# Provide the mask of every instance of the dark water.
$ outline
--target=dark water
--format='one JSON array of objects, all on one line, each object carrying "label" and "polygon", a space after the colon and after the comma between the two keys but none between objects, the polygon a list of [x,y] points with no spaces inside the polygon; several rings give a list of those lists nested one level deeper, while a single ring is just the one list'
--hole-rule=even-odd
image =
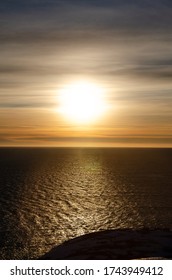
[{"label": "dark water", "polygon": [[172,149],[57,149],[51,148],[47,149],[27,148],[0,148],[0,259],[31,259],[39,257],[54,246],[74,237],[91,232],[108,229],[131,228],[137,229],[144,228],[172,229]]}]

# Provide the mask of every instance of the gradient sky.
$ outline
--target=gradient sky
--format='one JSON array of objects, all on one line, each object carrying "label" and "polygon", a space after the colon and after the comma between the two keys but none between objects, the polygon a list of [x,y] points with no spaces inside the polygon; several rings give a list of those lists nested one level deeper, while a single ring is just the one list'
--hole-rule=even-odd
[{"label": "gradient sky", "polygon": [[[0,146],[155,146],[172,147],[172,1],[158,0],[154,1],[146,0],[103,0],[72,0],[32,0],[28,1],[22,0],[0,1],[0,139]],[[60,89],[71,82],[80,79],[91,80],[105,89],[109,110],[106,115],[89,125],[80,125],[67,121],[58,112],[58,96]]]}]

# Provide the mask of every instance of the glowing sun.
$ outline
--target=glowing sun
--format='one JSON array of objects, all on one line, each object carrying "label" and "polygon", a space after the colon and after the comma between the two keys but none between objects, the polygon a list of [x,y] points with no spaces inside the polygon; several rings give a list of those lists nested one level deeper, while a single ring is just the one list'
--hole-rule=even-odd
[{"label": "glowing sun", "polygon": [[99,116],[101,116],[105,108],[104,95],[103,88],[102,88],[95,84],[87,82],[78,82],[65,86],[60,92],[59,99],[60,107],[60,111],[64,116],[73,121],[77,122],[86,123],[95,121]]}]

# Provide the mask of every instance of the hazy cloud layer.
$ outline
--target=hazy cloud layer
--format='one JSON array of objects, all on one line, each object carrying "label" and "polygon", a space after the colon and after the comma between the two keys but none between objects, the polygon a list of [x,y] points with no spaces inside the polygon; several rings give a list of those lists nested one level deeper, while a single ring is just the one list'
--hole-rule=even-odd
[{"label": "hazy cloud layer", "polygon": [[[22,1],[18,0],[10,1],[0,1],[0,51],[1,55],[0,72],[0,99],[1,121],[11,129],[10,116],[22,109],[30,110],[31,118],[34,124],[33,110],[40,109],[51,109],[58,108],[58,102],[57,98],[59,89],[70,80],[79,77],[87,77],[103,84],[107,92],[107,99],[111,104],[112,109],[108,121],[104,123],[104,130],[111,124],[112,132],[117,127],[125,127],[124,131],[131,132],[131,140],[136,121],[143,129],[146,123],[152,129],[156,128],[158,135],[158,125],[162,135],[157,141],[164,143],[163,138],[168,132],[172,136],[172,114],[171,110],[172,98],[172,1],[159,0],[155,1],[142,0],[94,1],[40,0]],[[58,123],[56,128],[57,132],[62,121],[57,113]],[[52,116],[49,116],[50,124],[54,123]],[[119,108],[116,113],[112,106]],[[154,138],[149,135],[150,143]],[[2,141],[8,141],[8,136]],[[148,141],[143,136],[143,142]],[[9,114],[4,114],[6,109]],[[123,140],[119,138],[122,143],[128,136]],[[168,144],[172,141],[168,138]],[[161,132],[163,127],[165,131]],[[13,133],[15,140],[15,131]],[[107,140],[103,138],[102,142]],[[118,119],[118,123],[114,119]]]}]

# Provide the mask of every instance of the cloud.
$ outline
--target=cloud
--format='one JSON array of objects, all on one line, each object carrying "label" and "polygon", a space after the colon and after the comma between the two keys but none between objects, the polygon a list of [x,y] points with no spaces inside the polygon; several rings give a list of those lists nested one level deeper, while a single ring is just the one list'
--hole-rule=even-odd
[{"label": "cloud", "polygon": [[42,103],[38,102],[39,103],[31,102],[33,103],[26,102],[28,103],[24,103],[20,102],[22,103],[12,102],[11,103],[9,102],[7,103],[2,103],[0,104],[0,108],[19,108],[17,109],[22,108],[49,108],[47,107],[52,108],[56,106],[56,104],[54,103],[49,102],[49,104],[47,104],[47,102]]},{"label": "cloud", "polygon": [[[16,5],[19,9],[11,9],[11,13],[2,14],[1,19],[3,26],[0,33],[1,53],[4,54],[4,66],[1,66],[0,73],[19,73],[31,75],[37,73],[37,75],[59,74],[63,75],[72,72],[80,72],[93,74],[95,72],[102,75],[117,75],[121,76],[130,75],[134,76],[171,79],[171,69],[161,65],[147,65],[135,61],[141,58],[148,59],[152,56],[162,56],[171,54],[171,50],[170,46],[171,40],[169,36],[172,25],[172,19],[169,7],[172,4],[168,1],[157,1],[153,4],[148,1],[130,1],[130,5],[127,1],[106,1],[107,5],[103,5],[104,1],[81,1],[66,1],[17,1]],[[8,3],[2,5],[7,6],[14,5]],[[14,65],[8,65],[10,59]],[[56,66],[53,65],[56,57]],[[158,66],[162,68],[157,71]]]},{"label": "cloud", "polygon": [[[0,1],[0,22],[2,27],[0,31],[0,50],[1,54],[0,77],[0,105],[1,111],[16,112],[26,109],[28,116],[30,115],[33,123],[32,112],[34,108],[53,108],[58,105],[54,98],[58,93],[58,89],[73,78],[82,77],[90,77],[99,83],[104,85],[107,92],[107,99],[117,111],[112,112],[111,123],[104,123],[104,128],[111,126],[115,132],[115,127],[132,131],[137,125],[145,128],[145,124],[153,129],[170,127],[171,119],[172,91],[172,54],[171,49],[172,39],[170,35],[172,27],[172,17],[171,13],[172,1],[124,0],[105,1],[101,0],[73,1],[37,0],[25,1],[18,0],[10,1]],[[66,141],[65,138],[48,138],[31,139],[29,131],[29,141]],[[70,133],[67,141],[84,141],[85,138],[70,138]],[[97,140],[88,137],[87,141],[105,141],[104,137]],[[8,123],[8,118],[1,113],[1,120],[7,118],[4,122]],[[118,136],[114,141],[127,141]],[[57,130],[62,121],[58,115],[59,120]]]},{"label": "cloud", "polygon": [[125,37],[132,36],[136,37],[146,35],[154,36],[156,31],[156,35],[159,33],[168,34],[171,29],[172,21],[171,12],[168,4],[161,1],[156,1],[153,5],[148,1],[133,1],[133,4],[126,1],[106,1],[106,5],[102,5],[104,1],[71,1],[42,1],[34,1],[29,4],[25,2],[25,6],[18,0],[17,8],[11,7],[11,11],[3,12],[1,15],[1,23],[3,24],[3,28],[1,31],[1,42],[12,42],[21,43],[45,41],[47,40],[58,41],[59,36],[70,37],[70,33],[77,38],[78,32],[82,40],[92,34],[97,38],[107,36],[121,36]]},{"label": "cloud", "polygon": [[96,144],[103,145],[108,143],[112,145],[116,145],[123,144],[127,145],[136,144],[146,145],[147,144],[164,144],[164,145],[168,144],[172,145],[172,136],[156,137],[150,137],[152,136],[146,137],[115,137],[62,137],[40,136],[33,136],[35,137],[29,136],[31,137],[23,136],[24,137],[18,136],[14,137],[14,136],[11,137],[8,135],[5,137],[0,138],[0,142],[8,144],[9,143],[15,142],[19,144],[22,143],[22,145],[27,145],[28,143],[32,144],[49,145],[53,144],[58,146],[59,143],[66,145],[71,145],[75,143],[79,143],[80,145],[81,146],[87,144]]}]

